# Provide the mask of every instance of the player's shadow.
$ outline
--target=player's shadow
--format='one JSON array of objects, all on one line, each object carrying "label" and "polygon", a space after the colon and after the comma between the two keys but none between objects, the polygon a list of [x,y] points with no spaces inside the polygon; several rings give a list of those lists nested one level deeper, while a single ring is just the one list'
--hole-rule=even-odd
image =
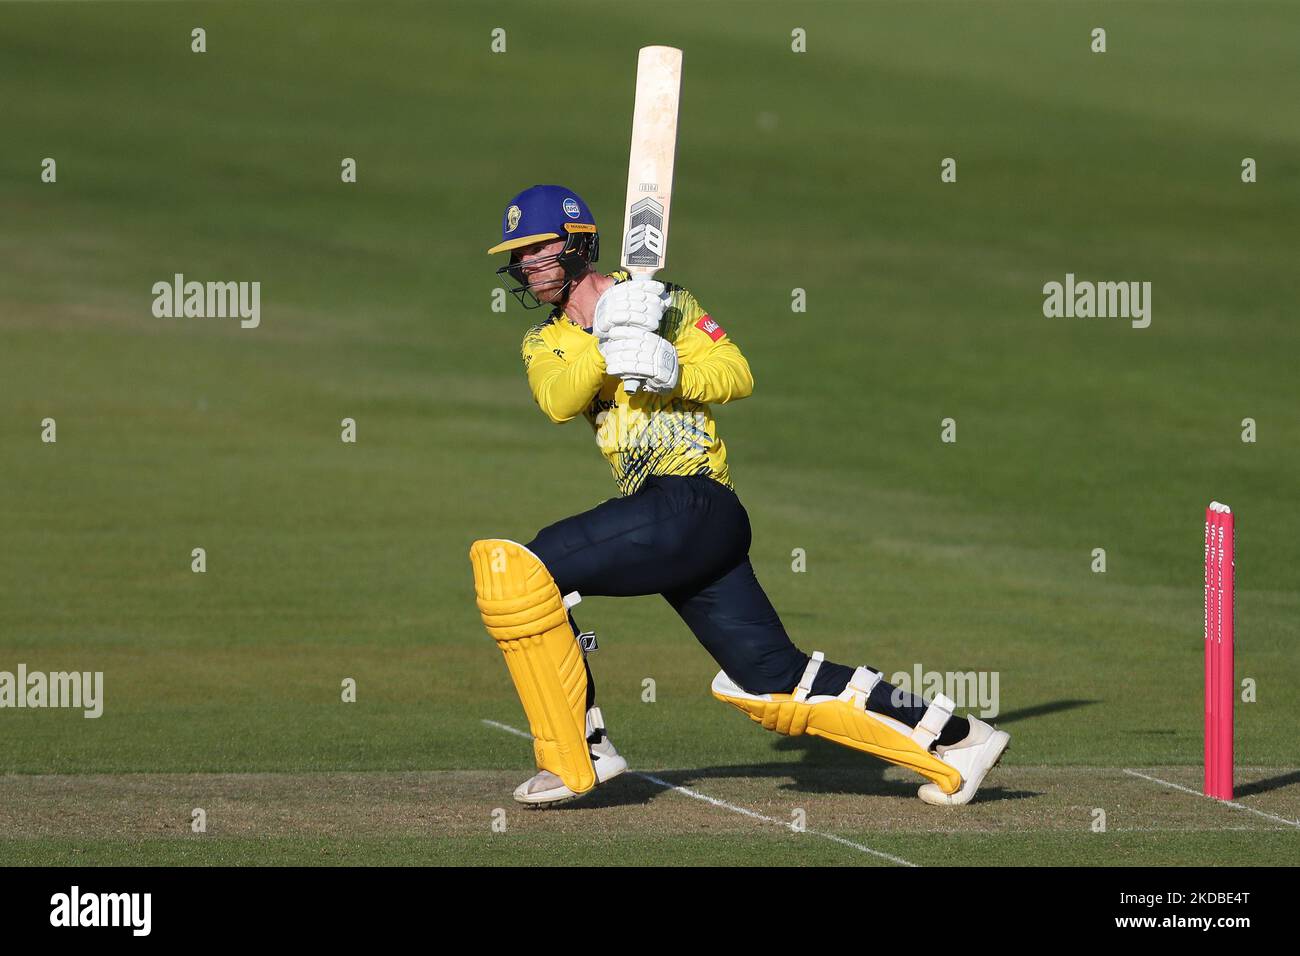
[{"label": "player's shadow", "polygon": [[1016,723],[1027,719],[1036,718],[1103,703],[1099,700],[1064,699],[1006,712],[990,718],[981,718],[997,726]]},{"label": "player's shadow", "polygon": [[[805,735],[798,737],[782,737],[773,741],[772,749],[791,758],[785,761],[655,771],[651,774],[629,773],[575,802],[555,809],[645,804],[663,792],[664,787],[646,777],[655,777],[669,785],[689,788],[713,779],[744,778],[783,778],[777,789],[785,792],[874,796],[899,796],[915,798],[917,787],[924,782],[920,777],[908,779],[886,776],[887,763],[834,743]],[[988,719],[997,726],[1097,705],[1103,701],[1084,699],[1063,699],[1007,712]],[[1041,796],[1040,792],[982,785],[972,803],[1000,800],[1025,800]],[[1300,781],[1300,771],[1238,788],[1238,795],[1261,793]]]},{"label": "player's shadow", "polygon": [[[926,781],[918,775],[899,776],[896,772],[886,777],[892,765],[871,756],[819,738],[801,736],[794,738],[780,738],[774,742],[772,750],[801,758],[796,762],[763,764],[746,767],[715,767],[693,772],[682,771],[683,775],[706,779],[710,777],[761,776],[790,778],[777,787],[781,791],[801,793],[916,797],[917,788]],[[1039,795],[1033,792],[1008,790],[986,785],[976,795],[974,803],[995,799],[1022,799]]]},{"label": "player's shadow", "polygon": [[[917,788],[925,781],[919,776],[909,778],[887,777],[886,772],[890,765],[876,758],[817,738],[801,736],[774,740],[772,749],[790,758],[782,761],[628,773],[569,805],[574,809],[647,803],[664,792],[664,784],[691,789],[699,788],[706,797],[718,799],[720,795],[707,786],[710,779],[779,778],[778,791],[790,793],[898,797],[915,799]],[[1035,792],[984,786],[972,802],[981,803],[993,800],[1026,799],[1040,796]]]}]

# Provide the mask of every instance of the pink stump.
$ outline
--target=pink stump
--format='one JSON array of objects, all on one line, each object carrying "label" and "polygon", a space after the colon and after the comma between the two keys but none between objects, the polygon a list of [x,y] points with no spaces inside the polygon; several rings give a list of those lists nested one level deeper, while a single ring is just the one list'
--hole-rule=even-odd
[{"label": "pink stump", "polygon": [[1233,515],[1227,506],[1214,501],[1206,511],[1205,564],[1205,746],[1204,794],[1229,801],[1233,796],[1233,780],[1234,634],[1233,623],[1234,595],[1234,530]]}]

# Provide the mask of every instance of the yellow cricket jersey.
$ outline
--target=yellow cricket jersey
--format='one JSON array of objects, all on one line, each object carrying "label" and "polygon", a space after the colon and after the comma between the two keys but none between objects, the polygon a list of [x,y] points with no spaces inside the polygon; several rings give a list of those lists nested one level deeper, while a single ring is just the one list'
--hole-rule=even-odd
[{"label": "yellow cricket jersey", "polygon": [[[719,324],[707,314],[688,290],[665,282],[671,295],[658,332],[677,348],[681,379],[671,395],[638,391],[629,397],[620,379],[608,375],[594,335],[556,309],[546,321],[527,330],[522,343],[522,356],[532,394],[542,411],[555,423],[563,423],[583,413],[592,427],[601,452],[609,462],[621,496],[634,493],[649,475],[709,476],[732,489],[723,441],[718,436],[709,404],[738,400],[751,394],[754,384],[747,360]],[[617,282],[627,281],[629,273],[621,271],[610,274]]]}]

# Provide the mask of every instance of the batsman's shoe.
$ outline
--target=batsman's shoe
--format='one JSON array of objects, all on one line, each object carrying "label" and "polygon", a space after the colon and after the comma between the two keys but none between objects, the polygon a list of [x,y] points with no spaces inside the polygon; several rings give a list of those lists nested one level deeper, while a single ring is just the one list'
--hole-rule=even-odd
[{"label": "batsman's shoe", "polygon": [[[598,783],[603,783],[627,771],[627,762],[615,749],[607,734],[600,708],[594,707],[587,712],[587,725],[589,750]],[[514,792],[514,799],[521,804],[542,807],[563,803],[583,795],[568,788],[560,778],[553,773],[543,770],[523,783]]]},{"label": "batsman's shoe", "polygon": [[946,793],[933,784],[922,785],[917,792],[921,800],[931,805],[964,805],[972,799],[987,774],[1000,760],[1010,741],[1010,734],[995,729],[988,724],[973,717],[967,717],[971,730],[965,739],[947,746],[937,746],[936,751],[945,761],[958,769],[962,776],[963,784],[955,793]]},{"label": "batsman's shoe", "polygon": [[962,775],[956,767],[928,750],[950,717],[955,704],[941,693],[933,700],[915,729],[886,715],[866,710],[872,688],[882,679],[880,674],[862,666],[856,670],[842,694],[835,696],[810,696],[810,690],[825,655],[817,651],[811,658],[803,676],[793,693],[749,694],[720,670],[712,685],[713,696],[740,709],[766,729],[792,736],[804,734],[819,736],[911,769],[931,780],[940,793],[956,793],[962,785]]}]

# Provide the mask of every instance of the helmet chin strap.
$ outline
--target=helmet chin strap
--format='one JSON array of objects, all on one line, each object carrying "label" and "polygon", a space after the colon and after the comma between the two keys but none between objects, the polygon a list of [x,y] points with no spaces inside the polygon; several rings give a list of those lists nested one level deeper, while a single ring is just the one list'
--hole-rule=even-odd
[{"label": "helmet chin strap", "polygon": [[538,292],[529,287],[525,287],[528,293],[539,305],[543,305],[553,309],[558,308],[563,309],[567,304],[572,288],[574,277],[566,277],[562,285],[544,290],[544,294],[559,291],[559,298],[553,301],[542,299]]},{"label": "helmet chin strap", "polygon": [[511,262],[497,270],[497,276],[507,276],[517,285],[505,287],[525,309],[533,309],[545,305],[563,310],[569,301],[575,283],[579,283],[592,271],[591,264],[598,258],[599,250],[598,234],[571,234],[564,250],[540,261],[547,266],[557,264],[561,267],[565,276],[564,282],[555,289],[548,288],[546,292],[559,291],[559,296],[555,302],[543,301],[530,284],[513,252]]},{"label": "helmet chin strap", "polygon": [[565,282],[560,288],[561,295],[557,304],[562,310],[567,306],[575,284],[583,280],[591,271],[590,266],[587,266],[582,272],[576,275],[569,275]]}]

